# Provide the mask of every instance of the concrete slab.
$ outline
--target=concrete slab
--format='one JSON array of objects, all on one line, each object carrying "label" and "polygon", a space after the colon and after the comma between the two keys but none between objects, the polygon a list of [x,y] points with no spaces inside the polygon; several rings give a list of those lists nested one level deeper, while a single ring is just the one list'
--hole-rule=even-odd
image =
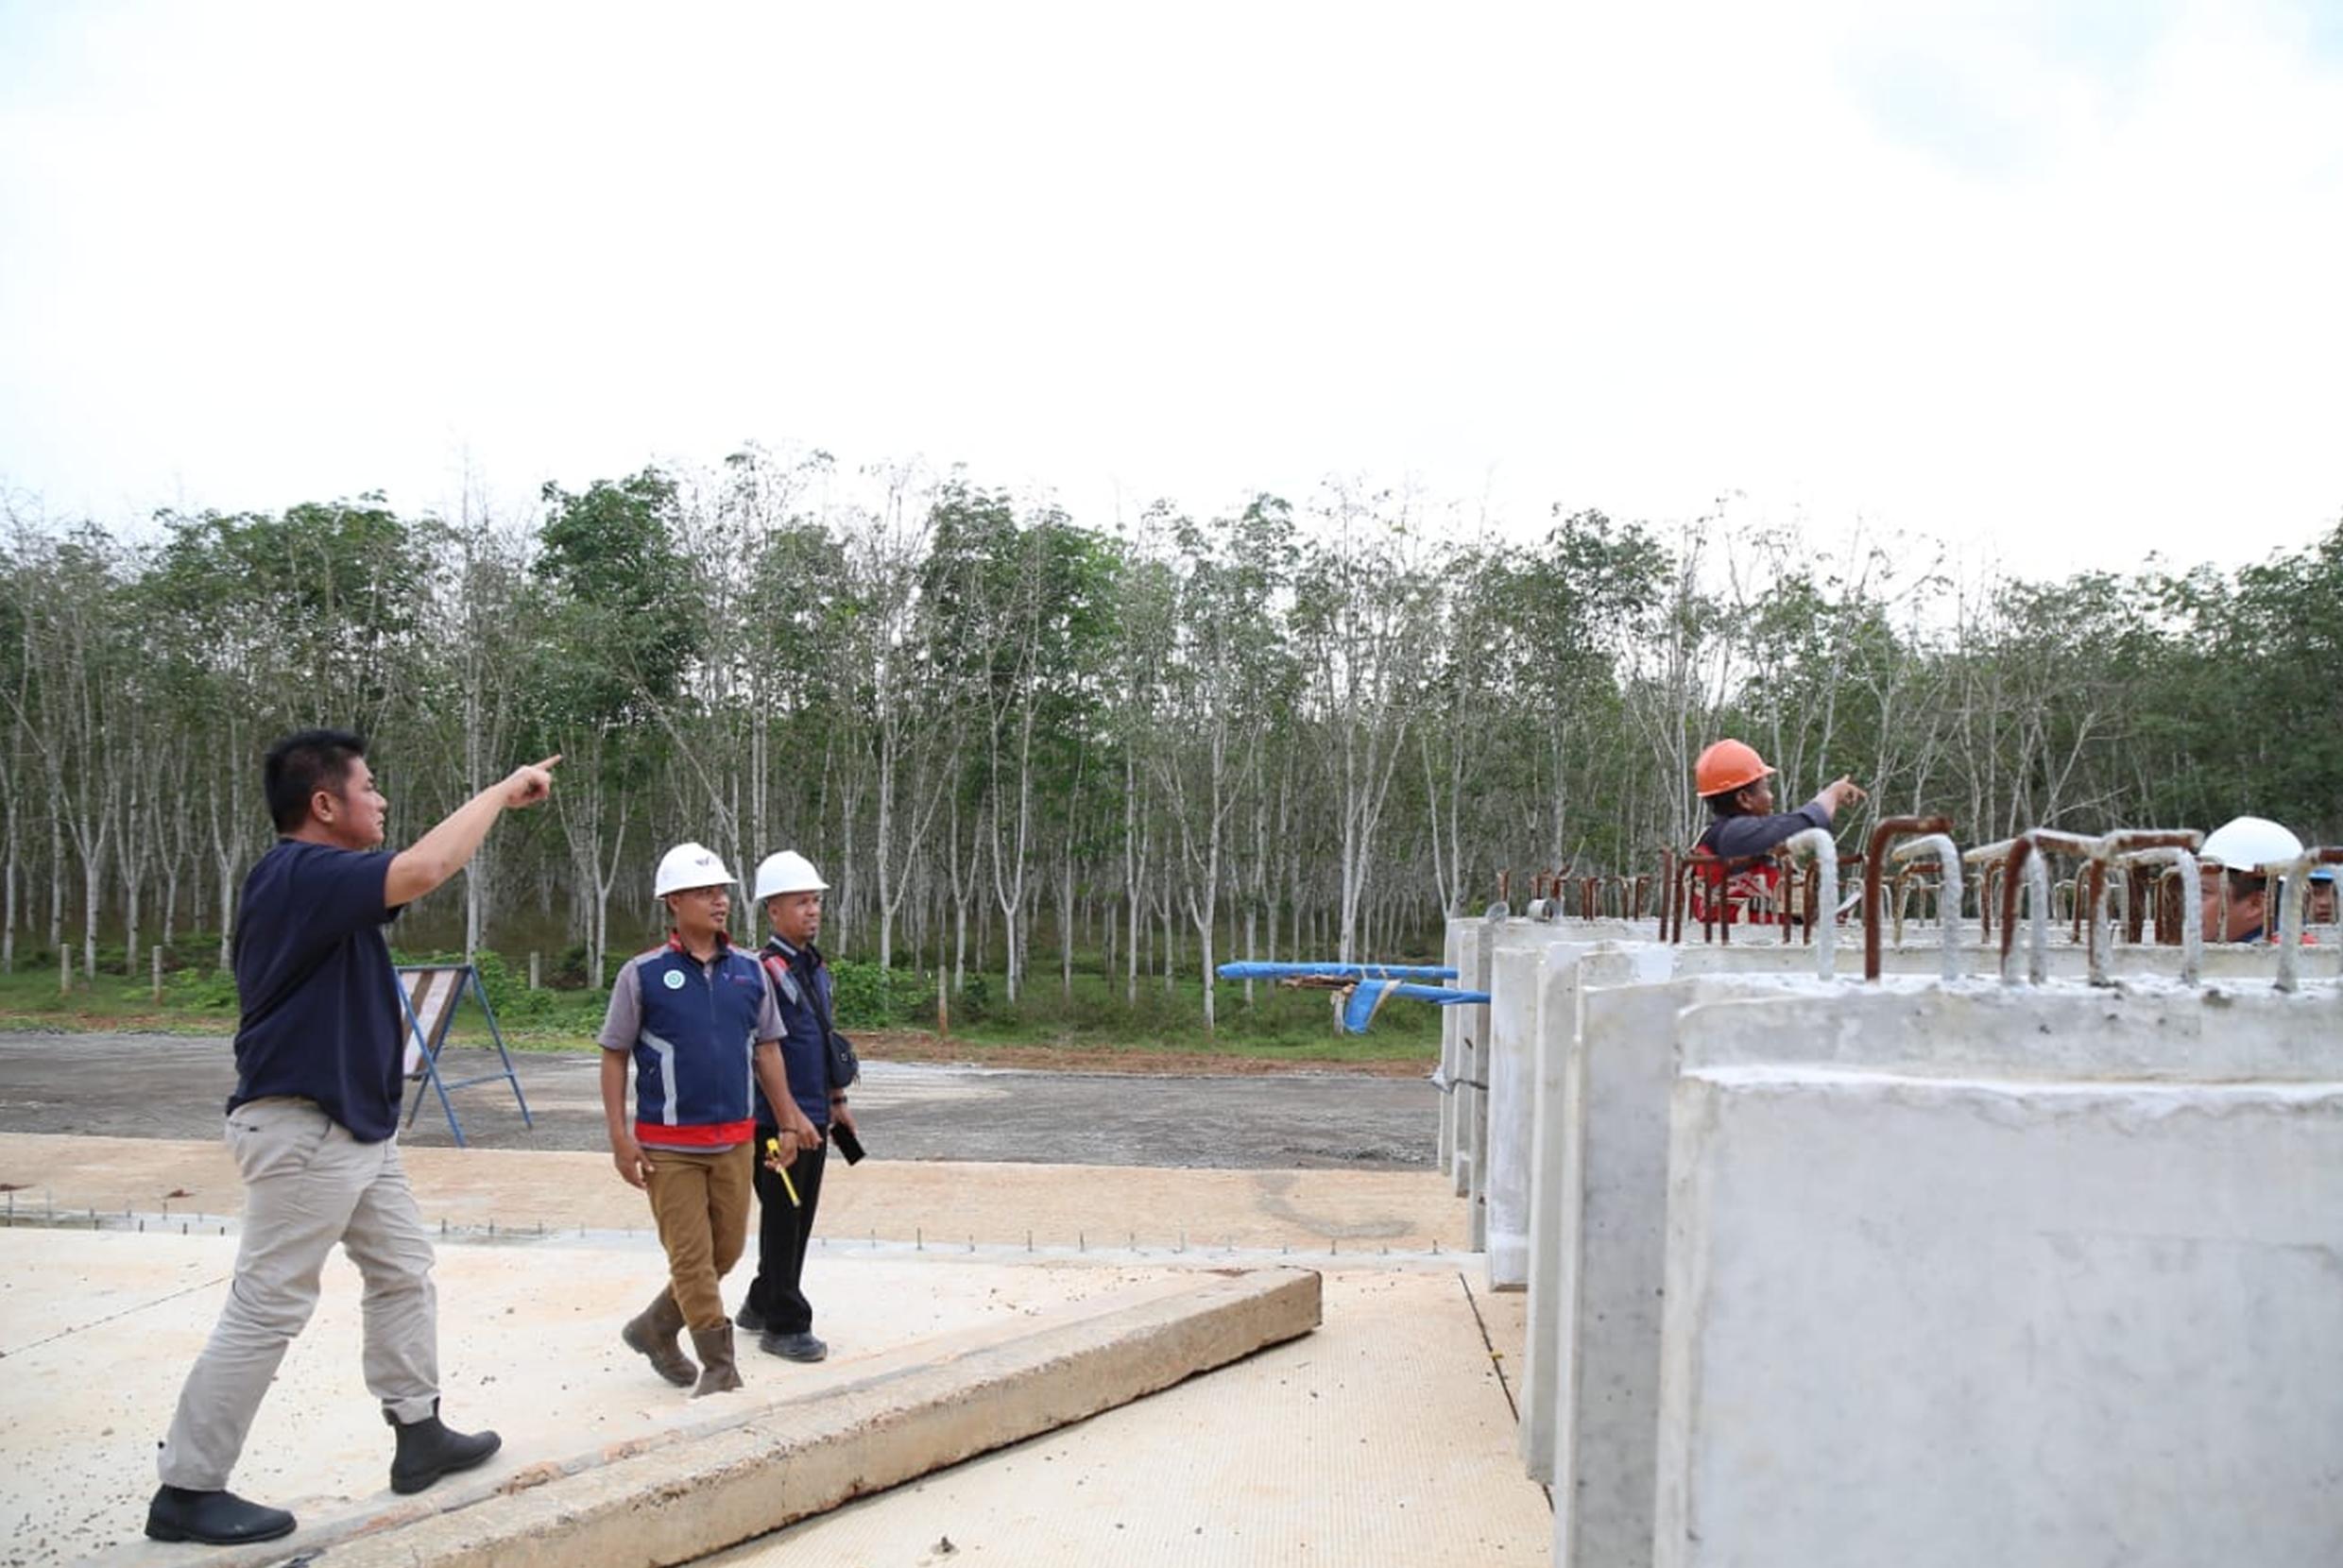
[{"label": "concrete slab", "polygon": [[[1274,1265],[1290,1256],[1327,1267],[1456,1279],[1464,1220],[1437,1172],[1228,1171],[913,1164],[872,1159],[831,1185],[809,1275],[833,1359],[812,1370],[748,1355],[752,1389],[802,1391],[877,1375],[1123,1291],[1171,1290],[1190,1277],[1172,1265]],[[13,1202],[20,1226],[0,1233],[0,1447],[15,1462],[0,1483],[1,1563],[56,1560],[136,1536],[152,1479],[153,1444],[226,1288],[240,1194],[223,1148],[214,1143],[0,1135],[0,1219]],[[599,1155],[410,1149],[407,1159],[426,1212],[451,1226],[440,1250],[443,1357],[451,1420],[498,1425],[508,1442],[484,1485],[544,1457],[672,1440],[727,1398],[690,1406],[616,1345],[610,1333],[657,1279],[660,1264],[640,1203]],[[236,1480],[256,1495],[315,1510],[385,1503],[386,1437],[358,1380],[355,1276],[333,1262],[318,1317],[294,1348]],[[1465,1296],[1459,1332],[1467,1360],[1489,1378],[1521,1365],[1520,1299]],[[1222,1409],[1208,1441],[1237,1440],[1253,1417],[1237,1406]],[[1394,1331],[1394,1355],[1415,1355],[1439,1322]],[[73,1230],[94,1209],[102,1231]]]},{"label": "concrete slab", "polygon": [[[616,1328],[658,1285],[662,1256],[648,1239],[625,1245],[445,1246],[438,1264],[443,1385],[451,1422],[496,1426],[506,1445],[478,1479],[490,1486],[538,1464],[672,1441],[706,1422],[913,1368],[941,1364],[1055,1321],[1179,1295],[1199,1277],[1183,1270],[1061,1264],[1026,1267],[829,1255],[812,1260],[807,1280],[832,1358],[810,1369],[743,1351],[746,1392],[693,1402],[659,1381],[616,1340]],[[0,1480],[1,1562],[57,1560],[137,1537],[154,1480],[154,1452],[178,1391],[223,1302],[236,1244],[231,1237],[18,1230],[0,1233],[0,1442],[10,1461]],[[387,1508],[388,1437],[358,1377],[360,1328],[354,1271],[333,1261],[318,1314],[289,1353],[235,1477],[239,1488],[316,1520]],[[218,1560],[214,1555],[140,1544],[138,1561]]]},{"label": "concrete slab", "polygon": [[1319,1276],[1306,1270],[1270,1270],[1205,1276],[1178,1294],[1033,1332],[971,1353],[775,1406],[732,1428],[465,1507],[338,1546],[333,1556],[343,1568],[404,1568],[420,1561],[450,1568],[589,1562],[679,1563],[965,1458],[1120,1405],[1274,1343],[1308,1333],[1320,1320]]},{"label": "concrete slab", "polygon": [[1343,1272],[1325,1276],[1325,1321],[1317,1333],[1118,1410],[846,1507],[709,1560],[710,1568],[775,1568],[801,1564],[1095,1564],[1110,1562],[1255,1565],[1544,1562],[1552,1520],[1543,1492],[1511,1461],[1512,1413],[1474,1329],[1482,1317],[1498,1322],[1522,1298],[1479,1293],[1464,1274]]},{"label": "concrete slab", "polygon": [[[1443,1177],[1434,1171],[1209,1170],[896,1161],[874,1157],[849,1168],[834,1161],[826,1175],[818,1239],[832,1251],[862,1239],[1063,1252],[1135,1250],[1150,1255],[1228,1248],[1312,1255],[1462,1251],[1467,1228]],[[198,1231],[240,1211],[241,1188],[223,1143],[0,1133],[0,1223],[11,1210],[127,1212]],[[427,1219],[455,1229],[605,1233],[649,1229],[643,1196],[621,1183],[603,1153],[406,1149],[403,1155]]]}]

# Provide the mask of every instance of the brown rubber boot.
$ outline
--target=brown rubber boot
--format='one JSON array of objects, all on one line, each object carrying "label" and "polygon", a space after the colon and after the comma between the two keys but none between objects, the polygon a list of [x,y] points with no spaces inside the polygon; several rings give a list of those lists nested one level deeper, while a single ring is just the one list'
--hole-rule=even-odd
[{"label": "brown rubber boot", "polygon": [[690,1331],[694,1349],[700,1356],[702,1368],[698,1382],[692,1394],[694,1398],[712,1393],[741,1389],[744,1386],[734,1357],[734,1325],[727,1321],[715,1328],[694,1328]]},{"label": "brown rubber boot", "polygon": [[622,1338],[626,1345],[647,1358],[658,1374],[675,1387],[687,1388],[693,1384],[697,1370],[678,1346],[676,1337],[685,1325],[682,1314],[670,1290],[662,1289],[650,1305],[623,1328]]}]

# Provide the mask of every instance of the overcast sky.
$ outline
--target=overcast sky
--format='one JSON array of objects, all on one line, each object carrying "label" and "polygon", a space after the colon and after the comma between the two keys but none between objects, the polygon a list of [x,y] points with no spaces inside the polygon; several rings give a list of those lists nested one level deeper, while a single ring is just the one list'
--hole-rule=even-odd
[{"label": "overcast sky", "polygon": [[1161,494],[1206,512],[1260,487],[1300,496],[1329,473],[1416,486],[1533,530],[1555,503],[1673,523],[1730,494],[1736,520],[1801,518],[1815,534],[1967,536],[2026,573],[2136,565],[2147,552],[2231,565],[2312,541],[2343,512],[2343,0],[1447,6],[915,7],[116,4],[0,0],[0,485],[51,515],[129,521],[158,505],[261,509],[381,487],[402,507],[453,509],[467,476],[514,512],[549,478],[574,486],[663,457],[710,461],[745,440],[826,447],[849,463],[919,456],[1059,501],[1098,524]]}]

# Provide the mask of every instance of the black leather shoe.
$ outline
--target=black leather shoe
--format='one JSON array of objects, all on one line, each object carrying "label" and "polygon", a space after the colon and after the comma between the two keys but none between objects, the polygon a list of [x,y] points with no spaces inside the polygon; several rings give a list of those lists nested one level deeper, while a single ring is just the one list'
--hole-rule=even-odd
[{"label": "black leather shoe", "polygon": [[226,1491],[200,1491],[164,1485],[160,1487],[150,1504],[145,1533],[151,1539],[165,1542],[193,1542],[219,1546],[275,1540],[296,1529],[296,1518],[290,1511],[253,1503]]},{"label": "black leather shoe", "polygon": [[766,1330],[766,1322],[762,1313],[744,1301],[734,1316],[733,1321],[736,1326],[744,1333],[761,1334]]},{"label": "black leather shoe", "polygon": [[402,1495],[423,1491],[444,1476],[477,1466],[493,1455],[501,1445],[501,1438],[493,1431],[467,1434],[451,1430],[440,1422],[436,1401],[433,1413],[414,1423],[400,1423],[387,1408],[383,1415],[395,1430],[397,1446],[391,1469],[391,1490]]},{"label": "black leather shoe", "polygon": [[768,1331],[760,1336],[759,1346],[764,1353],[800,1363],[812,1363],[822,1361],[827,1355],[827,1344],[808,1331],[790,1333]]}]

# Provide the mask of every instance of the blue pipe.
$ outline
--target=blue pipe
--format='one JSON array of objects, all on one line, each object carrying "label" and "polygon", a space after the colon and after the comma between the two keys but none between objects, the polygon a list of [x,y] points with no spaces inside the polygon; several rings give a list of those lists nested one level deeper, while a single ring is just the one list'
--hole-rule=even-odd
[{"label": "blue pipe", "polygon": [[1364,1033],[1374,1014],[1388,997],[1397,996],[1442,1005],[1486,1004],[1492,999],[1489,993],[1402,982],[1398,980],[1370,979],[1352,989],[1343,1009],[1343,1027],[1347,1033]]},{"label": "blue pipe", "polygon": [[1227,980],[1269,980],[1297,977],[1374,980],[1452,980],[1458,978],[1458,970],[1447,966],[1363,963],[1331,962],[1295,963],[1244,962],[1224,963],[1215,970],[1220,979]]}]

